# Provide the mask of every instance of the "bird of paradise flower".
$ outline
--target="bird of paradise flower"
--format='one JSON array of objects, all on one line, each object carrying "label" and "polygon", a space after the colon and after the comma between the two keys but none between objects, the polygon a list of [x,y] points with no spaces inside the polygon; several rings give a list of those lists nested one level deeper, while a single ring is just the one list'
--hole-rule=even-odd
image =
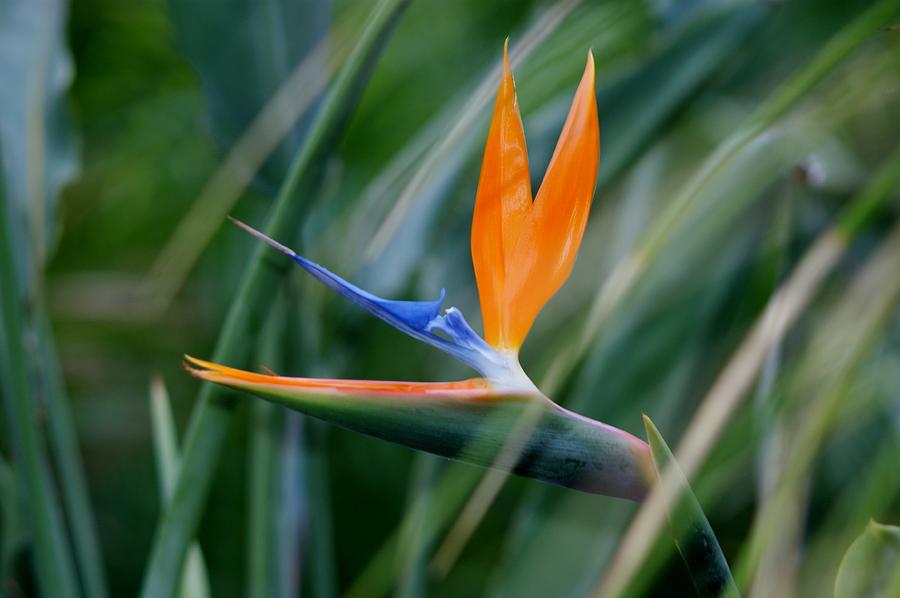
[{"label": "bird of paradise flower", "polygon": [[244,391],[347,428],[424,451],[487,466],[497,466],[496,455],[527,410],[538,410],[539,417],[511,468],[512,473],[587,492],[638,500],[644,496],[652,470],[648,445],[631,434],[564,409],[542,394],[520,366],[518,352],[540,310],[569,277],[583,235],[594,191],[599,153],[599,129],[594,87],[594,62],[591,54],[537,196],[532,199],[524,131],[518,109],[513,78],[504,45],[503,67],[480,174],[472,225],[471,250],[484,324],[483,338],[470,327],[460,311],[453,307],[442,310],[444,291],[436,301],[400,301],[380,298],[359,288],[242,222],[234,221],[241,228],[279,250],[328,287],[408,335],[443,350],[481,373],[482,377],[460,381],[435,383],[303,378],[248,372],[186,356],[186,369],[198,378]]}]

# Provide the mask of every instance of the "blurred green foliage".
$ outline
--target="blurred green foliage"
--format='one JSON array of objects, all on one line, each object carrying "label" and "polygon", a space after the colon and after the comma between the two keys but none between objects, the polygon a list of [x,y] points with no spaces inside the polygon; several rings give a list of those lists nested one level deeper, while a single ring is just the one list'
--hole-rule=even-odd
[{"label": "blurred green foliage", "polygon": [[[302,190],[311,207],[295,238],[311,257],[375,291],[405,298],[433,298],[442,286],[477,330],[480,321],[469,251],[469,225],[502,41],[541,40],[515,71],[535,188],[548,160],[589,47],[597,59],[601,144],[600,184],[579,260],[569,282],[543,312],[523,349],[523,364],[537,382],[580,336],[603,281],[645,238],[699,167],[780,85],[814,58],[828,40],[874,3],[860,0],[717,1],[713,0],[603,1],[412,0],[316,184]],[[318,67],[334,75],[337,60],[358,38],[374,2],[291,0],[248,2],[71,0],[66,38],[75,68],[66,103],[80,150],[80,172],[64,190],[52,226],[60,236],[41,284],[74,416],[112,595],[137,595],[161,509],[147,398],[148,380],[158,371],[170,393],[179,440],[184,435],[198,385],[180,369],[181,354],[209,355],[254,241],[223,225],[180,292],[162,315],[149,312],[142,284],[151,265],[227,150],[286,74],[319,42],[334,50]],[[900,36],[897,11],[710,180],[674,224],[668,238],[551,397],[569,408],[643,436],[640,413],[648,413],[674,449],[714,380],[784,279],[896,148],[900,129]],[[435,528],[432,541],[400,543],[404,553],[377,561],[377,577],[406,596],[586,596],[609,567],[635,506],[510,478],[446,577],[427,567],[449,524],[434,523],[442,504],[453,515],[461,505],[433,487],[434,480],[458,480],[462,498],[482,471],[297,418],[252,411],[250,400],[240,403],[198,534],[214,596],[244,596],[250,579],[247,549],[277,540],[283,575],[320,597],[351,589],[404,519]],[[746,564],[742,592],[768,574],[792,595],[829,596],[842,556],[870,519],[896,524],[900,518],[900,394],[900,316],[895,306],[866,320],[876,332],[866,344],[840,347],[839,309],[852,283],[897,226],[899,191],[895,185],[776,352],[691,483],[729,562]],[[252,363],[296,375],[431,380],[469,373],[291,272],[271,309],[278,312],[277,352],[252,345]],[[35,594],[33,533],[12,525],[18,475],[6,427],[0,474],[4,587],[12,596]],[[792,521],[754,553],[748,543],[763,526],[766,499],[784,480],[782,464],[808,448],[787,442],[820,416],[823,425],[807,465],[789,480]],[[252,223],[264,222],[284,169],[315,112],[312,108],[240,201],[234,214]],[[667,537],[659,539],[629,591],[634,595],[672,595],[693,588]],[[798,384],[796,379],[829,380],[821,371],[804,372],[822,338],[831,338],[854,364],[839,386]],[[253,494],[266,446],[272,447],[273,496]],[[257,529],[248,513],[262,503],[274,509]],[[0,64],[0,102],[13,82]],[[282,522],[295,534],[255,535]],[[74,145],[50,139],[47,151],[71,152]],[[18,0],[0,0],[0,19],[6,18]],[[10,142],[0,135],[6,170]]]}]

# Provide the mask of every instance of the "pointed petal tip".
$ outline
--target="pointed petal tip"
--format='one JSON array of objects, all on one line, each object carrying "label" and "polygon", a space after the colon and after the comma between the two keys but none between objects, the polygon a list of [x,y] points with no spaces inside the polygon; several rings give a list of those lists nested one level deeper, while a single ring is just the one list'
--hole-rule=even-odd
[{"label": "pointed petal tip", "polygon": [[215,364],[201,360],[190,355],[185,354],[183,357],[182,368],[195,378],[206,379],[206,374],[214,370],[214,368]]},{"label": "pointed petal tip", "polygon": [[200,359],[184,353],[183,357],[184,361],[184,365],[197,368],[202,370],[211,369],[210,366],[214,366],[215,364]]},{"label": "pointed petal tip", "polygon": [[159,387],[164,385],[163,377],[159,371],[153,371],[150,375],[150,384],[155,387]]},{"label": "pointed petal tip", "polygon": [[507,37],[504,42],[502,64],[502,80],[510,76],[511,76],[511,67],[509,62],[508,53],[509,37]]},{"label": "pointed petal tip", "polygon": [[297,254],[290,248],[276,241],[258,230],[235,218],[228,216],[228,219],[239,228],[243,230],[249,234],[266,243],[275,249],[291,257],[296,257]]},{"label": "pointed petal tip", "polygon": [[219,382],[223,379],[229,377],[239,377],[244,374],[250,375],[263,376],[259,374],[253,374],[201,359],[185,354],[182,366],[188,373],[197,378],[215,382]]},{"label": "pointed petal tip", "polygon": [[202,379],[204,378],[203,374],[206,370],[201,369],[197,367],[193,357],[188,355],[184,355],[184,359],[182,363],[182,367],[187,373],[196,378]]},{"label": "pointed petal tip", "polygon": [[591,83],[592,88],[595,77],[595,70],[596,72],[592,48],[591,50],[590,48],[587,53],[586,65],[584,70],[583,79],[589,79]]}]

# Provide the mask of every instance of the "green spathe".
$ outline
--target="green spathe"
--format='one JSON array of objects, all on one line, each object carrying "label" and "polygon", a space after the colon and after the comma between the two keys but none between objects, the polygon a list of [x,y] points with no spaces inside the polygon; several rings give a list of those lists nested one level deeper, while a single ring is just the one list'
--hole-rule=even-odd
[{"label": "green spathe", "polygon": [[[635,500],[643,499],[651,471],[650,454],[646,444],[629,433],[578,415],[557,405],[539,393],[511,393],[484,391],[479,395],[448,392],[423,395],[393,393],[339,392],[333,389],[293,386],[279,382],[287,379],[272,376],[272,383],[249,381],[207,370],[189,368],[194,375],[233,388],[253,393],[262,398],[354,431],[441,456],[488,467],[497,465],[498,455],[510,438],[521,434],[521,454],[510,470],[514,474],[585,492]],[[533,422],[533,426],[523,426],[523,422]]]}]

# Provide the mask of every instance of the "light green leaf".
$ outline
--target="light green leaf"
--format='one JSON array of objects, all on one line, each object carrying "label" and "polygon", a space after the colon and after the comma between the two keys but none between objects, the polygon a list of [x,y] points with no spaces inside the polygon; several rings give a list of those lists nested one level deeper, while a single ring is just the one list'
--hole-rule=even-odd
[{"label": "light green leaf", "polygon": [[684,561],[699,596],[740,596],[723,553],[702,508],[674,458],[673,454],[650,418],[645,415],[643,419],[652,453],[654,466],[661,482],[665,484],[665,493],[667,514],[677,548]]},{"label": "light green leaf", "polygon": [[835,598],[862,598],[866,597],[893,598],[900,596],[900,527],[870,521],[864,532],[855,540],[846,553],[839,569],[835,586]]},{"label": "light green leaf", "polygon": [[[151,380],[150,393],[150,409],[153,445],[160,487],[160,504],[164,507],[171,498],[180,466],[180,457],[175,426],[168,394],[162,379],[156,376]],[[188,553],[179,593],[180,598],[209,598],[210,590],[204,556],[199,544],[195,542],[191,546]]]},{"label": "light green leaf", "polygon": [[27,274],[26,263],[40,269],[56,238],[56,206],[60,189],[73,178],[78,169],[77,141],[64,98],[73,78],[73,67],[65,41],[67,6],[64,0],[37,2],[30,0],[3,0],[0,4],[0,130],[0,144],[3,150],[2,167],[8,199],[7,212],[11,227],[12,248],[22,275]]}]

